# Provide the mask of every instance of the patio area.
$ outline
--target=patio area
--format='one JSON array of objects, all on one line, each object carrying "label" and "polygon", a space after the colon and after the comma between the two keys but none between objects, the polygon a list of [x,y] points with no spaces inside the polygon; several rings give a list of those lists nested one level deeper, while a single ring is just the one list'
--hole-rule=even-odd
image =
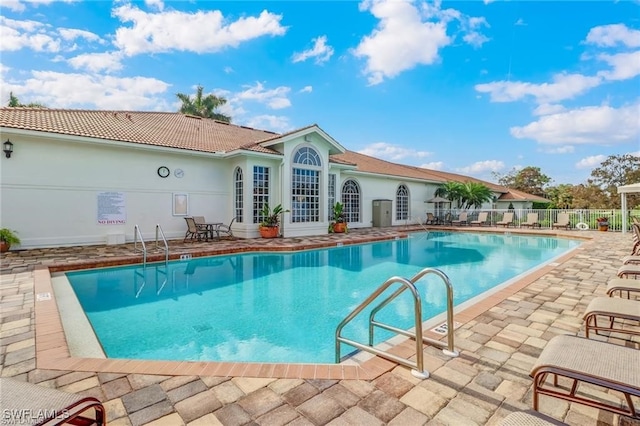
[{"label": "patio area", "polygon": [[[458,358],[450,358],[434,347],[424,347],[425,366],[432,376],[425,380],[415,379],[407,368],[379,358],[368,361],[348,374],[344,366],[337,366],[340,376],[323,366],[263,365],[253,368],[240,363],[214,367],[189,362],[150,374],[145,366],[130,360],[109,371],[109,365],[90,368],[93,364],[69,357],[47,358],[36,328],[43,325],[42,313],[36,314],[36,282],[42,272],[140,262],[141,254],[133,249],[133,244],[20,251],[1,255],[0,284],[0,376],[12,377],[69,392],[98,397],[104,404],[109,425],[246,425],[326,425],[454,425],[497,424],[511,412],[532,408],[532,380],[528,374],[537,357],[550,339],[559,334],[584,335],[583,312],[592,298],[605,295],[606,282],[615,276],[623,256],[628,255],[632,246],[632,235],[617,232],[529,230],[468,227],[457,231],[529,233],[539,235],[562,235],[581,238],[586,241],[576,250],[462,312],[456,311],[455,320],[462,324],[455,332],[455,346],[461,352]],[[316,237],[263,240],[226,240],[210,242],[170,242],[170,257],[174,259],[185,253],[196,256],[253,250],[291,250],[400,238],[419,228],[397,227],[366,229]],[[619,425],[640,426],[640,421],[542,395],[539,410],[570,425]],[[620,396],[584,385],[581,390],[609,401],[621,401]],[[640,336],[627,341],[609,337],[610,342],[640,349]],[[414,346],[410,343],[397,346],[397,352],[406,353]],[[149,261],[165,259],[162,253],[149,255]]]}]

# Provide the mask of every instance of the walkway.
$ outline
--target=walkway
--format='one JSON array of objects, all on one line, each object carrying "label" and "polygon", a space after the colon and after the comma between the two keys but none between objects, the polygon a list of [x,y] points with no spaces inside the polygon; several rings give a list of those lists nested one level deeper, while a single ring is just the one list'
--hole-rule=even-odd
[{"label": "walkway", "polygon": [[[515,284],[500,297],[494,296],[465,314],[457,313],[456,320],[464,323],[456,331],[456,346],[461,352],[461,357],[450,359],[433,348],[425,348],[425,366],[431,373],[430,379],[418,380],[405,368],[376,358],[384,367],[378,376],[367,379],[303,379],[295,377],[298,372],[285,372],[281,378],[255,378],[244,375],[159,375],[86,371],[72,366],[63,370],[41,368],[40,354],[36,363],[34,271],[43,264],[57,270],[66,265],[85,265],[99,260],[101,264],[121,263],[140,258],[131,245],[32,250],[10,253],[1,257],[0,306],[0,374],[67,391],[95,396],[104,401],[110,425],[242,425],[249,424],[272,425],[349,425],[496,424],[510,412],[531,407],[531,380],[528,375],[531,366],[549,339],[558,334],[583,334],[581,317],[585,307],[594,296],[603,295],[607,280],[614,276],[622,257],[628,253],[632,243],[630,234],[572,231],[567,234],[592,238],[572,255]],[[263,249],[276,245],[288,247],[313,247],[402,236],[406,228],[355,231],[346,235],[270,240],[231,240],[207,243],[171,243],[173,256],[189,252],[196,254],[245,250],[258,242]],[[640,421],[542,396],[540,410],[571,425],[640,425]],[[588,392],[616,401],[618,396],[587,388]],[[621,344],[639,347],[637,338],[634,342],[616,341]],[[407,345],[400,345],[398,351],[407,351]]]}]

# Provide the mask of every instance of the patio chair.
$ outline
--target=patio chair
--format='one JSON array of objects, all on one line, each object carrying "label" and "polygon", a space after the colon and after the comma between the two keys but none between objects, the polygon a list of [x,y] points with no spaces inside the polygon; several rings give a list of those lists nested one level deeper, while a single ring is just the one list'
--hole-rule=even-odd
[{"label": "patio chair", "polygon": [[426,217],[425,225],[435,225],[439,224],[439,219],[432,213],[428,213],[427,212]]},{"label": "patio chair", "polygon": [[452,219],[451,224],[457,226],[468,225],[468,221],[467,223],[468,217],[468,213],[466,212],[461,212],[458,218],[459,219],[453,220]]},{"label": "patio chair", "polygon": [[557,222],[552,223],[552,229],[563,228],[567,229],[568,231],[570,228],[570,221],[569,214],[567,213],[558,213],[557,218]]},{"label": "patio chair", "polygon": [[[540,394],[546,395],[636,418],[639,414],[634,407],[631,396],[640,397],[640,350],[636,349],[569,335],[559,335],[552,338],[545,347],[531,370],[530,375],[533,379],[533,408],[538,411]],[[589,393],[576,393],[581,382],[622,393],[626,402],[626,406],[609,402]],[[558,376],[574,381],[571,386],[558,387]],[[545,384],[549,375],[554,375],[553,386]]]},{"label": "patio chair", "polygon": [[532,228],[537,227],[541,227],[541,225],[538,220],[538,213],[528,213],[527,215],[527,219],[526,221],[521,223],[520,226],[523,227],[530,227]]},{"label": "patio chair", "polygon": [[640,264],[640,255],[627,255],[629,256],[624,256],[622,259],[622,263],[625,264]]},{"label": "patio chair", "polygon": [[501,225],[505,227],[509,227],[509,226],[513,225],[514,217],[514,213],[512,212],[504,212],[502,220],[496,222],[496,225]]},{"label": "patio chair", "polygon": [[[100,401],[93,397],[87,397],[37,385],[4,376],[0,381],[0,404],[8,424],[17,424],[60,425],[65,423],[87,425],[101,425],[106,424],[105,408]],[[17,417],[22,415],[30,417]]]},{"label": "patio chair", "polygon": [[631,299],[631,293],[634,292],[640,296],[640,280],[632,279],[619,278],[615,278],[610,280],[607,285],[606,290],[606,294],[610,297],[614,296],[618,291],[621,298],[624,292],[627,291],[627,299]]},{"label": "patio chair", "polygon": [[[585,322],[585,334],[588,339],[590,330],[594,330],[597,335],[599,330],[626,334],[640,335],[640,329],[637,330],[629,328],[615,327],[617,319],[623,320],[640,321],[640,301],[607,297],[597,297],[592,299],[587,307],[583,318]],[[597,323],[598,317],[608,317],[608,324],[604,326]]]},{"label": "patio chair", "polygon": [[510,414],[500,422],[500,426],[568,426],[566,424],[534,410],[527,410],[523,411],[517,411]]},{"label": "patio chair", "polygon": [[442,220],[442,224],[444,225],[453,223],[452,222],[452,217],[451,213],[446,213],[443,219]]},{"label": "patio chair", "polygon": [[203,238],[208,241],[209,232],[206,228],[202,228],[197,225],[193,217],[184,217],[187,224],[187,230],[183,242],[186,242],[188,238],[192,240],[196,239],[200,242]]},{"label": "patio chair", "polygon": [[236,216],[230,221],[229,225],[225,225],[223,224],[219,225],[216,229],[218,239],[220,239],[220,234],[225,234],[230,237],[233,237],[233,233],[231,228],[233,224],[236,220]]},{"label": "patio chair", "polygon": [[471,225],[475,225],[479,226],[488,225],[488,212],[480,212],[477,219],[470,222]]}]

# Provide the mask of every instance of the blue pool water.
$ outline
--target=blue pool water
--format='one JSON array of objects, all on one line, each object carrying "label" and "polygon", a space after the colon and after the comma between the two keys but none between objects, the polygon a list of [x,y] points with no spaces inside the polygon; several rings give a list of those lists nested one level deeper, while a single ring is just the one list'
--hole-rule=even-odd
[{"label": "blue pool water", "polygon": [[[510,235],[432,232],[415,234],[408,239],[291,253],[243,254],[211,257],[157,264],[71,272],[66,274],[107,356],[111,358],[173,360],[334,363],[334,333],[339,322],[388,278],[394,276],[410,278],[425,267],[436,267],[447,274],[454,288],[455,305],[459,304],[560,255],[580,243],[574,240]],[[446,311],[445,287],[438,277],[429,275],[419,282],[425,320]],[[406,293],[383,310],[378,317],[382,321],[405,328],[413,327],[413,303],[410,294]],[[344,329],[344,336],[366,343],[368,310]],[[376,331],[379,340],[387,339],[391,335]],[[354,349],[346,345],[341,353],[349,353]]]}]

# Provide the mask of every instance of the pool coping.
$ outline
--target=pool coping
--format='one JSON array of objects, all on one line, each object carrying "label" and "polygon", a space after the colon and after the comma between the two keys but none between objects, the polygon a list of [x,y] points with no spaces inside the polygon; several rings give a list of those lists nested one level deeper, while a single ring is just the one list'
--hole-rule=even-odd
[{"label": "pool coping", "polygon": [[[34,269],[36,366],[40,369],[86,371],[105,373],[146,374],[169,376],[205,376],[302,379],[325,379],[340,380],[345,379],[372,380],[395,368],[399,364],[376,356],[356,364],[351,361],[339,364],[220,362],[188,361],[164,361],[75,357],[71,355],[52,286],[51,273],[72,270],[137,263],[125,258],[126,263],[118,263],[119,257],[106,260],[81,261],[73,264],[48,266],[40,265]],[[561,264],[577,255],[582,250],[582,244],[571,250],[476,303],[454,314],[454,321],[463,325],[529,285]],[[407,338],[388,351],[404,358],[416,358],[416,342]],[[332,242],[282,247],[284,251],[332,247],[336,245]],[[345,245],[397,239],[397,234],[386,237],[372,237],[344,243]],[[542,236],[567,237],[589,241],[590,237],[535,231],[534,235]],[[423,333],[426,337],[436,340],[441,340],[447,337],[425,329]],[[251,251],[244,248],[237,251],[226,249],[213,254],[227,254]],[[518,230],[500,231],[494,229],[492,233],[533,234]],[[480,230],[468,227],[463,230],[476,232]],[[269,248],[256,251],[275,251],[274,246]],[[203,250],[204,255],[211,255],[211,251]],[[487,233],[493,230],[485,228]]]}]

